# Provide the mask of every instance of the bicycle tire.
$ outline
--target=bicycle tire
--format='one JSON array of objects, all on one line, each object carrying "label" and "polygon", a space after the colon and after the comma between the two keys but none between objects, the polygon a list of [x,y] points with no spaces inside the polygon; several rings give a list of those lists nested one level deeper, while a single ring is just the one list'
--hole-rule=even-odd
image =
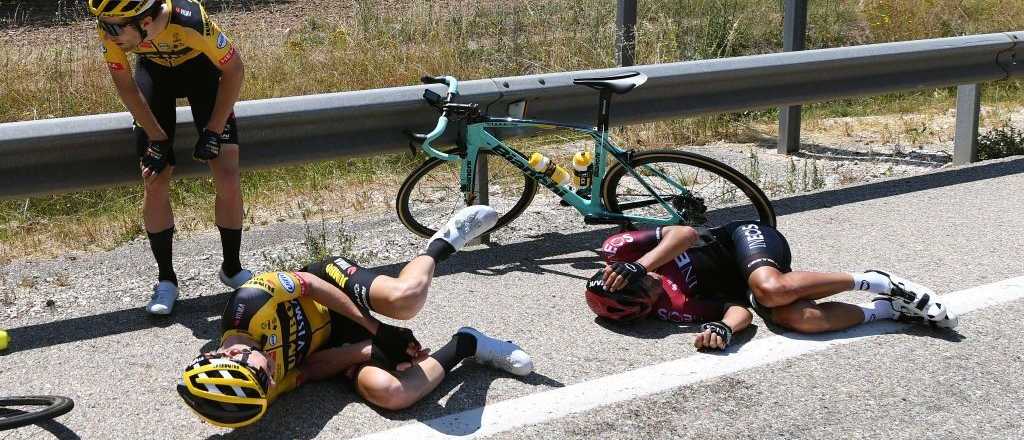
[{"label": "bicycle tire", "polygon": [[[690,180],[683,185],[698,195],[708,212],[723,209],[737,210],[729,214],[722,217],[732,217],[713,222],[704,221],[683,223],[717,226],[732,220],[754,220],[753,215],[759,220],[772,226],[776,226],[776,215],[770,200],[758,186],[740,172],[726,164],[711,158],[690,152],[671,150],[653,150],[632,155],[632,165],[634,169],[655,163],[674,164],[690,167],[699,171],[691,176],[673,176],[677,179]],[[624,178],[636,180],[621,163],[615,163],[610,167],[603,184],[601,195],[606,207],[613,212],[622,213],[621,207],[625,205],[619,192]],[[742,203],[733,203],[728,206],[706,206],[706,201],[714,194],[704,190],[710,188],[720,192],[719,198],[735,197],[735,193],[722,182],[730,184],[744,194],[753,209],[746,209]],[[654,203],[648,202],[647,206],[655,206],[667,219],[667,214],[657,201],[637,182],[637,193],[649,198]],[[700,169],[721,179],[713,183],[709,182],[697,187],[701,179]],[[668,194],[663,200],[671,201],[682,194]],[[632,203],[639,206],[645,202]]]},{"label": "bicycle tire", "polygon": [[40,406],[42,409],[8,417],[0,415],[0,431],[18,428],[58,417],[67,413],[73,409],[74,403],[72,399],[62,396],[42,395],[40,396],[24,396],[0,398],[0,409],[13,406]]},{"label": "bicycle tire", "polygon": [[[412,232],[423,237],[430,237],[437,231],[436,227],[445,222],[458,209],[464,206],[464,197],[460,190],[459,169],[460,161],[446,161],[431,157],[410,173],[399,189],[396,199],[396,208],[400,221]],[[488,151],[481,151],[481,157],[492,157],[499,160],[489,160],[488,164],[500,164],[507,165],[509,174],[503,177],[504,181],[516,181],[516,174],[524,180],[521,193],[517,187],[510,190],[508,200],[516,199],[515,203],[496,203],[492,200],[489,204],[495,207],[499,214],[497,224],[487,232],[496,230],[512,222],[529,206],[537,192],[537,183],[495,153]],[[416,192],[424,186],[423,182],[432,172],[442,180],[439,188],[451,190],[451,194],[445,194],[442,199],[454,199],[452,209],[426,209],[415,209],[410,206]],[[490,196],[493,199],[494,177],[490,177],[492,190]],[[435,172],[439,167],[445,167],[441,171]],[[496,174],[489,168],[489,175]],[[433,201],[425,204],[432,205]]]}]

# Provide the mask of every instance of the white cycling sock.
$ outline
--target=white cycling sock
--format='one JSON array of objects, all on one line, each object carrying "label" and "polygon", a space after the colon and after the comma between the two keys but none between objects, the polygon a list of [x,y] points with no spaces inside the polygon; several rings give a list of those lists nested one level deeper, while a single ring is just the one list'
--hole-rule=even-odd
[{"label": "white cycling sock", "polygon": [[875,293],[890,293],[891,289],[891,284],[889,278],[877,272],[865,272],[863,273],[853,273],[849,274],[853,277],[853,289]]},{"label": "white cycling sock", "polygon": [[871,302],[873,303],[869,306],[859,306],[862,310],[864,314],[864,323],[885,319],[895,319],[897,314],[889,300],[882,299]]}]

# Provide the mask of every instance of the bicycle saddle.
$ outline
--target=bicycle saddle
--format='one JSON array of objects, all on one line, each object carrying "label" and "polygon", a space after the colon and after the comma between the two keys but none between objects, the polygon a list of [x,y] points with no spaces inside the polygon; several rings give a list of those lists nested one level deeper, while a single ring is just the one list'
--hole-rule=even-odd
[{"label": "bicycle saddle", "polygon": [[626,73],[603,77],[585,78],[577,78],[573,80],[573,84],[586,86],[598,90],[609,90],[617,94],[625,94],[646,82],[647,78],[645,74],[638,72],[628,72]]}]

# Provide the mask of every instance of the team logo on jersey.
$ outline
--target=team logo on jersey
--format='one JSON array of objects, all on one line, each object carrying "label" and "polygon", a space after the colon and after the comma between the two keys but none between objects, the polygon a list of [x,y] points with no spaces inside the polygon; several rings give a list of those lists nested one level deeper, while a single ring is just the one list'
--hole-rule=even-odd
[{"label": "team logo on jersey", "polygon": [[181,15],[186,17],[190,17],[192,14],[192,12],[188,10],[184,9],[180,7],[175,7],[175,12]]},{"label": "team logo on jersey", "polygon": [[228,42],[227,38],[223,33],[219,33],[218,37],[217,38],[217,47],[218,49],[222,49],[227,46]]},{"label": "team logo on jersey", "polygon": [[349,279],[336,264],[327,264],[326,271],[329,277],[335,281],[339,287],[343,287]]},{"label": "team logo on jersey", "polygon": [[289,293],[294,293],[295,289],[295,283],[284,273],[279,273],[278,278],[283,288]]},{"label": "team logo on jersey", "polygon": [[269,343],[271,347],[276,346],[278,341],[277,335],[275,334],[271,334],[269,337]]},{"label": "team logo on jersey", "polygon": [[237,53],[237,52],[234,46],[232,46],[228,52],[228,53],[223,56],[218,62],[221,66],[227,63],[232,59],[234,58]]},{"label": "team logo on jersey", "polygon": [[110,70],[119,71],[124,70],[125,68],[123,64],[115,62],[107,62],[108,67]]}]

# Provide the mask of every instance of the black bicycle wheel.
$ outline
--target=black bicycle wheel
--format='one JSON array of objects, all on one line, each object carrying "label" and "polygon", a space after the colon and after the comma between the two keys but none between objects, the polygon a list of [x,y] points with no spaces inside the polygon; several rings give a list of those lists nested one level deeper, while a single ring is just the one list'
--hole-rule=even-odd
[{"label": "black bicycle wheel", "polygon": [[61,396],[19,396],[17,397],[0,398],[0,430],[5,430],[17,428],[47,420],[66,414],[73,409],[74,403],[72,399]]},{"label": "black bicycle wheel", "polygon": [[[603,202],[610,211],[662,220],[672,218],[659,201],[663,200],[684,215],[684,224],[704,225],[710,227],[719,226],[734,220],[757,220],[776,226],[776,215],[770,201],[760,188],[740,172],[719,161],[693,153],[673,150],[657,150],[634,154],[632,161],[633,170],[655,191],[656,198],[622,164],[616,163],[610,167],[603,184],[602,192]],[[680,190],[678,186],[684,187],[685,191]]]},{"label": "black bicycle wheel", "polygon": [[[464,196],[460,189],[460,162],[429,158],[409,175],[400,187],[396,201],[396,208],[401,222],[411,231],[423,237],[430,237],[445,223],[452,214],[465,206]],[[499,214],[498,221],[492,231],[505,226],[519,216],[531,202],[537,191],[537,184],[518,169],[492,152],[484,151],[479,156],[479,160],[487,160],[489,189],[487,204],[494,208]]]}]

